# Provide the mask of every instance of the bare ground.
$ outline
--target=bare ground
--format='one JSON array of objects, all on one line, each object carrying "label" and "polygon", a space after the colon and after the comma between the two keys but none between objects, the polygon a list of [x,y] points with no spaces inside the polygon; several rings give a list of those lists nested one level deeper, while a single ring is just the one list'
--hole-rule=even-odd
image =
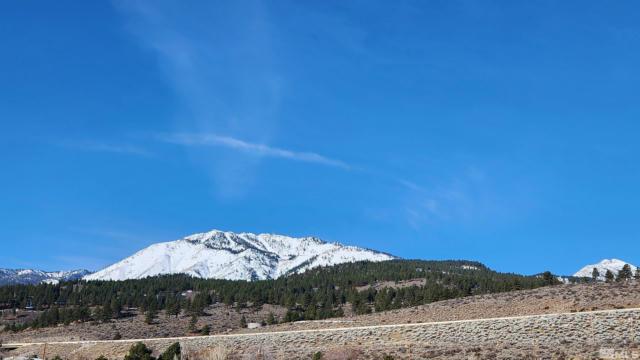
[{"label": "bare ground", "polygon": [[[279,318],[286,312],[285,308],[266,305],[260,312],[254,313],[247,309],[240,313],[222,304],[213,305],[206,310],[208,316],[199,318],[198,329],[207,324],[211,326],[211,333],[263,332],[268,331],[296,330],[426,322],[488,318],[628,308],[640,308],[640,280],[620,283],[570,284],[536,289],[455,299],[409,308],[358,316],[350,316],[322,321],[309,321],[274,325],[256,329],[238,329],[239,319],[243,315],[251,322],[262,322],[271,311]],[[159,316],[156,325],[145,325],[142,316],[133,312],[131,316],[106,324],[75,324],[14,334],[2,334],[0,339],[3,343],[16,342],[45,342],[71,340],[111,339],[117,331],[125,338],[148,338],[186,335],[189,319],[186,315],[168,319],[163,315]],[[535,344],[530,348],[522,349],[500,346],[494,347],[470,348],[463,346],[455,346],[426,349],[395,349],[394,354],[401,354],[405,351],[423,352],[425,357],[442,359],[455,358],[530,358],[531,353],[551,354],[551,358],[563,358],[562,350],[551,347],[545,348],[545,344]],[[371,349],[355,346],[350,350],[366,353]],[[584,344],[584,350],[590,353],[597,350]]]}]

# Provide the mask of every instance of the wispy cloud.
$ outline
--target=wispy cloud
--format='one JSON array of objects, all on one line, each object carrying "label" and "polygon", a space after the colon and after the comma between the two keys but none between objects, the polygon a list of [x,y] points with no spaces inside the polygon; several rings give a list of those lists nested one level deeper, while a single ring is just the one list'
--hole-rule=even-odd
[{"label": "wispy cloud", "polygon": [[153,154],[145,149],[134,145],[124,144],[117,144],[95,141],[75,141],[68,140],[56,142],[57,145],[62,147],[87,151],[106,152],[138,155],[145,156],[149,156]]},{"label": "wispy cloud", "polygon": [[411,190],[418,192],[423,192],[421,193],[427,192],[425,188],[419,185],[405,179],[399,178],[395,178],[396,182],[405,187]]},{"label": "wispy cloud", "polygon": [[216,146],[229,148],[258,156],[282,158],[302,162],[314,163],[346,169],[350,169],[349,165],[342,161],[326,157],[322,155],[312,152],[301,152],[284,149],[256,143],[252,143],[232,137],[225,136],[221,136],[214,134],[174,134],[159,137],[161,140],[170,143],[188,146]]}]

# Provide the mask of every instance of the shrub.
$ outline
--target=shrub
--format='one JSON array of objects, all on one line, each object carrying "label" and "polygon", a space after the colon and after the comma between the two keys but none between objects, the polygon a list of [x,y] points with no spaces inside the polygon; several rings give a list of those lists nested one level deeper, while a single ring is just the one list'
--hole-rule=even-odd
[{"label": "shrub", "polygon": [[201,331],[201,335],[206,336],[210,334],[210,329],[209,325],[204,325],[204,326]]},{"label": "shrub", "polygon": [[321,360],[323,356],[323,353],[321,352],[316,352],[313,356],[312,360]]},{"label": "shrub", "polygon": [[[194,358],[212,360],[227,360],[230,354],[230,350],[223,344],[217,345],[198,352],[192,357]],[[191,358],[191,356],[188,357]]]}]

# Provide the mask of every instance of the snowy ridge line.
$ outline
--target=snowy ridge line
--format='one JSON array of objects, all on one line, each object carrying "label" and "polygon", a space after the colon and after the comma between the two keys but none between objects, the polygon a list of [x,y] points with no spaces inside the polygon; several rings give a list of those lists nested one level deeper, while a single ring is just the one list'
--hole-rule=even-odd
[{"label": "snowy ridge line", "polygon": [[276,278],[294,273],[300,273],[312,268],[356,261],[383,261],[397,258],[385,253],[353,246],[346,246],[337,242],[330,243],[314,237],[295,238],[283,235],[223,232],[219,230],[213,230],[208,232],[191,235],[175,241],[156,243],[128,257],[93,274],[85,276],[83,280],[115,280],[138,279],[158,275],[182,273],[196,277],[235,280],[260,280]]},{"label": "snowy ridge line", "polygon": [[88,270],[55,271],[49,271],[26,269],[0,269],[0,286],[19,284],[36,284],[45,283],[54,284],[63,281],[79,279],[90,273]]}]

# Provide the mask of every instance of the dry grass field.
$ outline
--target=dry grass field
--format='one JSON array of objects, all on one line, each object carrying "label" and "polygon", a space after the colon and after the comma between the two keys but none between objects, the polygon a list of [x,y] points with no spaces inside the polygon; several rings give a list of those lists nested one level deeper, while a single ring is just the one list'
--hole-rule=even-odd
[{"label": "dry grass field", "polygon": [[[265,340],[270,332],[361,327],[383,325],[480,319],[529,315],[568,313],[579,314],[587,311],[640,308],[640,280],[617,283],[570,284],[527,290],[454,299],[405,309],[325,320],[277,324],[255,329],[239,329],[239,319],[243,314],[249,322],[262,322],[271,311],[281,318],[287,309],[266,305],[258,313],[245,308],[241,313],[219,303],[206,309],[207,315],[199,318],[198,327],[209,325],[212,333],[231,334],[264,333]],[[375,345],[380,341],[389,341],[384,332],[356,331],[357,341],[340,346],[327,345],[323,359],[378,359],[384,351],[395,354],[395,359],[416,358],[451,359],[589,359],[596,358],[603,344],[580,340],[581,322],[572,322],[569,340],[551,339],[552,343],[492,341],[479,344],[471,342],[452,342],[449,338],[441,339],[437,334],[433,345],[411,348],[410,336],[416,336],[413,332],[397,333],[402,345]],[[14,334],[2,334],[1,342],[45,342],[96,339],[109,340],[118,332],[125,338],[155,338],[187,335],[189,316],[183,315],[171,319],[160,313],[155,324],[146,325],[142,316],[133,312],[127,317],[105,324],[75,324]],[[200,341],[198,334],[191,334],[192,358],[208,358],[212,351],[224,352],[232,359],[256,359],[259,347],[251,345],[240,350],[234,348],[206,345],[211,339]],[[295,343],[283,336],[281,345],[265,345],[262,359],[271,358],[285,359],[292,358],[291,351],[297,347]],[[554,321],[533,320],[527,325],[528,320],[517,320],[515,325],[498,325],[524,332],[537,331],[556,331]],[[638,346],[636,337],[627,335],[626,325],[617,323],[616,335],[604,344],[612,347],[621,346],[634,348]],[[127,343],[94,344],[89,353],[104,352],[117,359],[126,350]],[[481,322],[472,326],[471,335],[459,335],[466,339],[477,331],[495,335],[496,330],[491,330],[494,322]],[[604,325],[599,334],[606,337],[610,325]],[[447,324],[440,331],[456,334],[458,330],[447,329]],[[318,343],[307,343],[307,349],[317,349]],[[83,358],[88,350],[79,350],[77,358]],[[155,345],[159,349],[167,346],[164,340]],[[561,319],[558,326],[568,326]],[[636,331],[634,324],[628,331]],[[311,358],[305,353],[304,358]]]}]

